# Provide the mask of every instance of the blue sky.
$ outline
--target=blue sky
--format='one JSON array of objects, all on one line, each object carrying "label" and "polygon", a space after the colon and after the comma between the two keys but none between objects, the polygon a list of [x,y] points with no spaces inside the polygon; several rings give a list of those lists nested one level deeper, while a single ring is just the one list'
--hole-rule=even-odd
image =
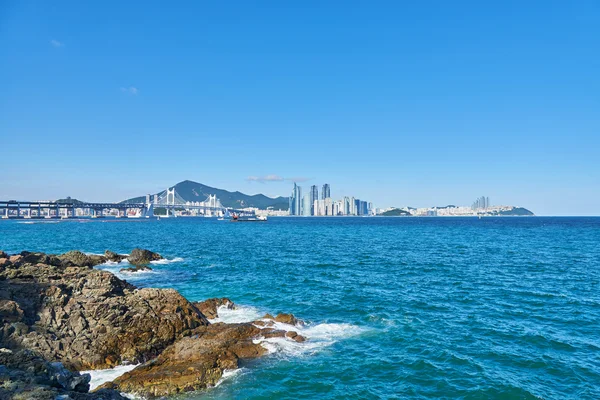
[{"label": "blue sky", "polygon": [[[3,161],[0,176],[0,199],[43,199],[70,196],[88,200],[114,201],[159,190],[187,178],[227,190],[288,196],[293,178],[307,180],[302,185],[330,183],[333,197],[351,195],[375,202],[375,206],[470,204],[477,196],[488,195],[494,204],[522,205],[541,215],[600,215],[600,3],[596,1],[416,2],[188,2],[34,1],[0,1],[0,145]],[[259,178],[278,176],[270,181]]]}]

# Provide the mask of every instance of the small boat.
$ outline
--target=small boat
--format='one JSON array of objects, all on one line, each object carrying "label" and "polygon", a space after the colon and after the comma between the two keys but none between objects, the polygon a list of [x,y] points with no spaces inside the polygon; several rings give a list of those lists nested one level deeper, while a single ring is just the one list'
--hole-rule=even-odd
[{"label": "small boat", "polygon": [[233,222],[266,222],[268,217],[264,216],[238,216],[240,215],[234,213],[230,221]]}]

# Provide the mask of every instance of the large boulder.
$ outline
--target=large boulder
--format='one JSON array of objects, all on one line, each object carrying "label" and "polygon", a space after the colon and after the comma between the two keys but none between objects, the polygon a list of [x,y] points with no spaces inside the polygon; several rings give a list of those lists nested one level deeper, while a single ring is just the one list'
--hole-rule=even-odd
[{"label": "large boulder", "polygon": [[13,351],[3,348],[0,351],[0,399],[44,399],[51,400],[60,398],[78,400],[89,399],[120,400],[125,398],[116,391],[108,389],[95,393],[88,393],[90,378],[89,374],[84,374],[70,371],[58,362],[50,363],[39,356],[28,350]]},{"label": "large boulder", "polygon": [[109,250],[106,250],[104,254],[104,256],[108,261],[115,262],[120,262],[125,259],[127,258],[127,256],[116,253]]},{"label": "large boulder", "polygon": [[98,255],[90,255],[83,253],[80,251],[70,251],[58,256],[65,266],[92,267],[106,262],[107,260],[104,256]]},{"label": "large boulder", "polygon": [[230,299],[226,298],[213,298],[200,302],[196,302],[192,303],[199,309],[199,311],[209,319],[216,319],[218,316],[218,307],[224,306],[228,309],[235,309],[235,305]]},{"label": "large boulder", "polygon": [[[72,265],[61,266],[21,263],[18,267],[13,266],[0,270],[0,313],[2,320],[0,327],[0,347],[27,348],[35,351],[50,361],[59,361],[72,369],[83,370],[113,367],[125,362],[138,363],[155,357],[164,349],[191,330],[209,323],[199,310],[176,291],[171,289],[139,289],[106,271]],[[77,260],[78,254],[70,251],[68,260]],[[87,258],[81,258],[81,262],[87,262]]]},{"label": "large boulder", "polygon": [[101,387],[109,388],[149,398],[160,397],[215,386],[223,374],[223,370],[239,368],[239,359],[255,358],[267,353],[266,349],[252,340],[260,335],[260,329],[250,324],[226,324],[220,323],[198,328],[193,331],[193,335],[181,339],[163,351],[157,358],[138,367]]},{"label": "large boulder", "polygon": [[156,261],[164,258],[159,254],[145,249],[135,248],[137,249],[132,250],[131,254],[127,258],[128,262],[134,265],[144,265],[148,264],[152,261]]}]

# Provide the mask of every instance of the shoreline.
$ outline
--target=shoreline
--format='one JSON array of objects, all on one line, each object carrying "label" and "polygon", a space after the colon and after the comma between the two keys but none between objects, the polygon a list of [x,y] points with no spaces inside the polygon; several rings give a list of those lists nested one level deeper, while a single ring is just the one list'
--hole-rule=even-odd
[{"label": "shoreline", "polygon": [[[0,334],[0,375],[5,373],[9,389],[0,388],[0,396],[17,393],[26,397],[49,391],[57,395],[68,395],[75,398],[121,399],[123,393],[151,398],[216,387],[224,376],[244,366],[246,361],[276,352],[280,346],[302,346],[311,343],[311,327],[291,314],[266,315],[246,322],[227,322],[223,316],[239,308],[228,298],[209,299],[201,302],[190,302],[174,289],[139,288],[109,272],[95,267],[110,262],[116,264],[126,260],[130,264],[147,266],[164,259],[159,254],[135,248],[129,256],[108,252],[103,255],[92,255],[74,251],[59,255],[26,252],[10,255],[0,251],[0,314],[4,322]],[[115,366],[124,372],[109,382],[96,383],[94,392],[89,392],[90,375],[78,371],[114,371]],[[31,368],[32,363],[39,369],[50,371],[46,380],[41,380],[23,373]],[[64,379],[60,383],[52,379],[58,367]]]}]

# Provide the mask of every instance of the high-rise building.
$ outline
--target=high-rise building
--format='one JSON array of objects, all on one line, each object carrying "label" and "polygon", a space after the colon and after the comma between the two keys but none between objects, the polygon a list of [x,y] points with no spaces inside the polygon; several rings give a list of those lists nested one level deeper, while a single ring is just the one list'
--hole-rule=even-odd
[{"label": "high-rise building", "polygon": [[318,200],[318,187],[315,185],[314,184],[311,188],[310,197],[311,211],[310,215],[316,215],[315,212],[314,204],[315,200]]},{"label": "high-rise building", "polygon": [[350,215],[350,201],[349,197],[345,196],[343,202],[343,207],[342,214],[345,215]]},{"label": "high-rise building", "polygon": [[289,215],[302,215],[302,192],[301,187],[294,183],[293,191],[289,201]]},{"label": "high-rise building", "polygon": [[312,207],[311,206],[311,199],[312,193],[306,193],[303,197],[302,211],[301,215],[306,216],[310,216],[311,214]]},{"label": "high-rise building", "polygon": [[322,199],[326,199],[331,197],[330,192],[330,185],[328,184],[324,184],[322,190]]},{"label": "high-rise building", "polygon": [[365,201],[361,201],[360,204],[361,214],[359,215],[368,215],[368,203]]},{"label": "high-rise building", "polygon": [[296,208],[296,214],[294,215],[302,215],[302,189],[299,185],[298,187],[295,183],[296,194],[295,198],[296,204],[295,210]]}]

